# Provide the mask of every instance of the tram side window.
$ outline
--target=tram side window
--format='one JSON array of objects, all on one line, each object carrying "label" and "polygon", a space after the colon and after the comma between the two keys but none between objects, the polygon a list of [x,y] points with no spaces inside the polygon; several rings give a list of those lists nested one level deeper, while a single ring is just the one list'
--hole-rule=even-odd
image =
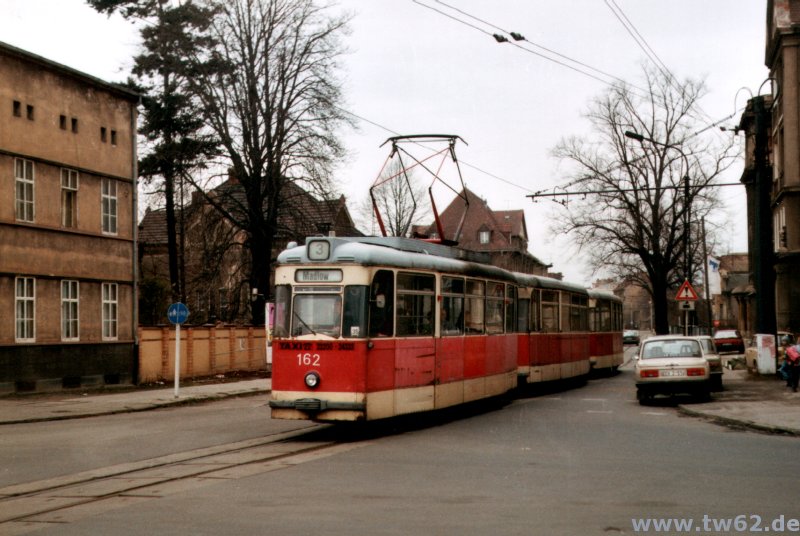
[{"label": "tram side window", "polygon": [[522,298],[518,300],[517,309],[518,312],[517,317],[517,326],[516,331],[520,333],[527,333],[529,328],[530,311],[531,305],[531,300],[526,298]]},{"label": "tram side window", "polygon": [[505,285],[502,283],[489,282],[488,286],[489,290],[486,301],[486,332],[490,334],[502,333],[504,325],[504,315]]},{"label": "tram side window", "polygon": [[342,337],[357,338],[365,337],[367,333],[367,320],[368,310],[367,306],[368,302],[368,287],[359,285],[345,286],[344,308]]},{"label": "tram side window", "polygon": [[569,332],[576,330],[570,325],[571,317],[571,295],[567,292],[562,292],[561,295],[561,324],[560,324],[562,332]]},{"label": "tram side window", "polygon": [[388,270],[379,270],[375,275],[370,289],[369,320],[370,324],[369,329],[369,337],[390,337],[394,334],[393,325],[394,297],[394,273]]},{"label": "tram side window", "polygon": [[622,304],[614,302],[613,304],[614,316],[613,314],[614,321],[613,331],[622,331],[623,321]]},{"label": "tram side window", "polygon": [[610,303],[605,301],[601,303],[600,316],[600,323],[601,329],[599,330],[606,332],[611,331],[612,324],[612,320],[610,307]]},{"label": "tram side window", "polygon": [[531,309],[530,330],[533,332],[538,332],[542,330],[541,323],[541,312],[540,314],[541,294],[539,290],[533,290],[531,298]]},{"label": "tram side window", "polygon": [[571,296],[570,319],[570,326],[572,331],[586,331],[588,327],[588,300],[587,296],[573,295]]},{"label": "tram side window", "polygon": [[440,316],[440,332],[442,336],[451,336],[463,334],[464,329],[464,296],[465,284],[464,279],[446,277],[442,277],[442,304]]},{"label": "tram side window", "polygon": [[434,275],[420,274],[398,273],[397,278],[397,336],[431,336],[434,332],[434,314],[435,280]]},{"label": "tram side window", "polygon": [[559,329],[559,294],[555,291],[542,291],[541,296],[541,332],[557,332]]},{"label": "tram side window", "polygon": [[505,331],[509,333],[516,331],[515,321],[517,313],[517,288],[509,284],[506,288],[506,298],[505,321]]},{"label": "tram side window", "polygon": [[467,280],[466,285],[466,291],[467,297],[465,303],[465,313],[464,317],[465,323],[465,333],[470,334],[484,333],[484,321],[485,281]]},{"label": "tram side window", "polygon": [[277,285],[275,293],[275,314],[273,330],[274,337],[287,337],[289,333],[290,318],[290,311],[291,289],[290,285]]}]

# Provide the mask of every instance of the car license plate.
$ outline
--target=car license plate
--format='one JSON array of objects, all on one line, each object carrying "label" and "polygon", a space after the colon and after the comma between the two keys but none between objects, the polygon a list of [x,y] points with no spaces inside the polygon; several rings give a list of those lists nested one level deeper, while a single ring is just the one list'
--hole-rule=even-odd
[{"label": "car license plate", "polygon": [[664,377],[677,377],[684,376],[686,375],[686,371],[682,369],[677,369],[673,370],[666,370],[662,371],[661,376]]}]

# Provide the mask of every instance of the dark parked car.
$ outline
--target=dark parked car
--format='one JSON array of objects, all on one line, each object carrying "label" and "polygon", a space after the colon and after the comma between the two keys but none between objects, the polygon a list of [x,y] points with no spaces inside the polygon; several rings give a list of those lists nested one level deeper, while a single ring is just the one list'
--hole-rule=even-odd
[{"label": "dark parked car", "polygon": [[640,339],[639,332],[635,330],[627,330],[623,332],[623,344],[634,344],[638,345],[640,343]]},{"label": "dark parked car", "polygon": [[745,349],[744,342],[738,330],[718,330],[713,337],[714,345],[719,353],[723,353],[727,352],[734,353],[744,353]]}]

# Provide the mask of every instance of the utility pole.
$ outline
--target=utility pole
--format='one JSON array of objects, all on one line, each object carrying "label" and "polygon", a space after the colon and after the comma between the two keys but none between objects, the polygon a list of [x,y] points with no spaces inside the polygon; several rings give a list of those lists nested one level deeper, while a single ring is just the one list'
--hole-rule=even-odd
[{"label": "utility pole", "polygon": [[702,256],[704,260],[704,289],[707,313],[708,334],[712,336],[713,328],[713,320],[711,298],[709,284],[709,272],[708,274],[709,264],[707,251],[706,236],[705,219],[703,216],[701,219],[702,245]]}]

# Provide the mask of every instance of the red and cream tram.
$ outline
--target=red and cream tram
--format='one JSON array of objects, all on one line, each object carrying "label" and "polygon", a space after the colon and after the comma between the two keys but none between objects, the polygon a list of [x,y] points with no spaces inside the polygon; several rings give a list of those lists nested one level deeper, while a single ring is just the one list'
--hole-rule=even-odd
[{"label": "red and cream tram", "polygon": [[590,366],[589,292],[578,286],[542,277],[514,273],[472,260],[467,252],[446,246],[402,238],[347,238],[323,237],[307,239],[305,246],[291,247],[279,255],[276,273],[275,316],[273,339],[272,418],[335,421],[372,420],[415,412],[434,410],[505,394],[519,384],[568,378],[588,374]]},{"label": "red and cream tram", "polygon": [[589,298],[590,361],[593,371],[601,373],[614,373],[623,362],[624,352],[622,334],[623,321],[622,310],[622,299],[608,290],[590,289]]}]

